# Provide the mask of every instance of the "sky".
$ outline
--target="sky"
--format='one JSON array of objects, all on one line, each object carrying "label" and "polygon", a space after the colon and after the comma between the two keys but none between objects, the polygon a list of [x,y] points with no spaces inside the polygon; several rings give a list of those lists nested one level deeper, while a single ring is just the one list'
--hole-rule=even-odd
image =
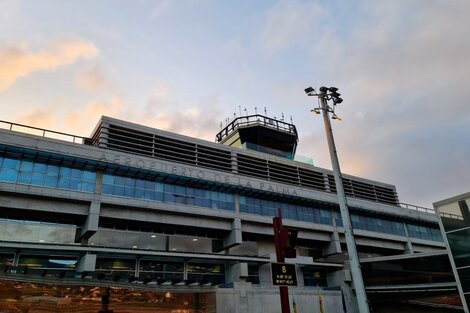
[{"label": "sky", "polygon": [[307,1],[301,0],[260,1],[178,0],[143,1],[95,0],[69,1],[0,0],[0,119],[89,137],[101,114],[211,141],[226,119],[242,113],[266,113],[272,117],[292,119],[299,132],[298,154],[312,158],[318,167],[331,168],[322,119],[309,114],[317,99],[304,95],[305,87],[337,86],[344,100],[336,109],[343,122],[332,124],[342,172],[395,185],[401,202],[430,207],[432,203],[454,195],[470,191],[470,29],[468,21],[470,1],[462,0]]}]

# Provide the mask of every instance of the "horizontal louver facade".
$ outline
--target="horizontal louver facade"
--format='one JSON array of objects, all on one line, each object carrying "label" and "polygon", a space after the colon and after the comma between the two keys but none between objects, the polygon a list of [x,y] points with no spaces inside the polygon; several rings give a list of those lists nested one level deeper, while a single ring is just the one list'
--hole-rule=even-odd
[{"label": "horizontal louver facade", "polygon": [[[176,139],[172,137],[113,124],[102,122],[95,131],[92,137],[94,145],[103,148],[135,154],[221,171],[302,187],[309,188],[325,192],[336,193],[335,179],[331,171],[323,170],[307,169],[305,165],[298,166],[296,161],[291,165],[250,155],[242,150],[234,152],[232,148],[218,148],[213,145],[196,143],[182,139]],[[394,187],[381,186],[343,177],[343,185],[347,196],[394,205],[400,205]]]}]

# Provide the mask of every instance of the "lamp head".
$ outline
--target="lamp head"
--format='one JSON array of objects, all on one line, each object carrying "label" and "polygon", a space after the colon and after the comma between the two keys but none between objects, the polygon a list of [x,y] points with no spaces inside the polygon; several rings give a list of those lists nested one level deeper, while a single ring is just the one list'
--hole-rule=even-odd
[{"label": "lamp head", "polygon": [[315,109],[311,109],[310,112],[315,115],[320,114],[320,112],[319,108],[313,108]]},{"label": "lamp head", "polygon": [[337,104],[339,104],[343,102],[343,99],[339,97],[337,98],[333,101]]},{"label": "lamp head", "polygon": [[339,122],[343,120],[334,114],[332,117],[332,119]]},{"label": "lamp head", "polygon": [[336,98],[338,98],[341,94],[336,92],[332,92],[331,91],[330,96],[335,99]]},{"label": "lamp head", "polygon": [[325,93],[328,91],[328,88],[324,86],[323,86],[319,88],[320,92]]},{"label": "lamp head", "polygon": [[329,91],[334,93],[338,91],[338,88],[334,87],[331,87],[327,89],[329,90]]},{"label": "lamp head", "polygon": [[310,94],[314,93],[315,92],[314,88],[310,87],[308,87],[303,91],[307,92],[305,93],[310,96]]}]

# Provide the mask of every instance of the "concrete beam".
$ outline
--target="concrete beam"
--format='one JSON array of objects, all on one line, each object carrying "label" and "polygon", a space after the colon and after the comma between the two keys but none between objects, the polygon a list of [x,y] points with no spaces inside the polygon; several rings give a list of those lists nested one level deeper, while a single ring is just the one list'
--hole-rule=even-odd
[{"label": "concrete beam", "polygon": [[100,212],[100,202],[98,201],[92,201],[90,206],[89,213],[85,222],[82,229],[79,240],[85,239],[88,239],[94,234],[98,231]]},{"label": "concrete beam", "polygon": [[238,217],[232,221],[232,229],[229,234],[225,237],[223,241],[223,245],[224,249],[227,249],[233,247],[242,243],[242,238],[241,221]]},{"label": "concrete beam", "polygon": [[334,254],[341,253],[342,252],[341,248],[341,244],[339,236],[339,232],[335,231],[329,236],[331,236],[331,240],[330,241],[325,248],[322,249],[322,252],[323,256],[326,256]]},{"label": "concrete beam", "polygon": [[95,271],[97,256],[96,254],[84,254],[84,256],[83,254],[78,262],[77,261],[76,270],[78,272],[91,272]]}]

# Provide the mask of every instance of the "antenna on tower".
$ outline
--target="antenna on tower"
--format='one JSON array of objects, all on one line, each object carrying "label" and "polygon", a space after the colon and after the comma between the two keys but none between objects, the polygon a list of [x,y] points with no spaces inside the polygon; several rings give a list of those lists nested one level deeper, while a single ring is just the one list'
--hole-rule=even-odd
[{"label": "antenna on tower", "polygon": [[267,116],[267,111],[265,106],[264,109],[264,115]]},{"label": "antenna on tower", "polygon": [[223,128],[223,124],[224,123],[220,122],[220,127],[222,131]]},{"label": "antenna on tower", "polygon": [[290,121],[292,125],[293,123],[292,114],[291,116],[290,114]]},{"label": "antenna on tower", "polygon": [[248,113],[246,108],[244,108],[245,113],[248,117]]},{"label": "antenna on tower", "polygon": [[233,116],[234,114],[234,119],[236,119],[236,113],[234,111]]},{"label": "antenna on tower", "polygon": [[255,113],[257,116],[257,107],[255,105],[254,110],[255,108]]},{"label": "antenna on tower", "polygon": [[241,105],[239,105],[239,111],[240,117],[242,115],[241,110]]},{"label": "antenna on tower", "polygon": [[282,111],[281,116],[282,116],[281,121],[284,121],[284,115]]}]

